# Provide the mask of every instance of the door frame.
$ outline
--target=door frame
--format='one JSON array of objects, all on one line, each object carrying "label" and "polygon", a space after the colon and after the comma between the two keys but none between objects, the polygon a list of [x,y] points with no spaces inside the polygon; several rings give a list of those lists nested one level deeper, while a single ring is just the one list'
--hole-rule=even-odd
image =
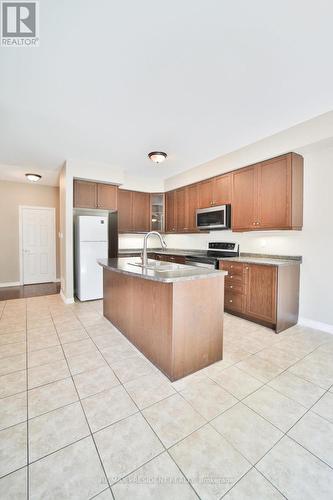
[{"label": "door frame", "polygon": [[49,211],[53,214],[52,219],[52,244],[51,242],[52,250],[52,278],[51,282],[56,282],[56,233],[56,211],[55,207],[35,206],[19,205],[19,259],[20,285],[24,285],[24,276],[23,243],[23,210],[26,209],[45,210]]}]

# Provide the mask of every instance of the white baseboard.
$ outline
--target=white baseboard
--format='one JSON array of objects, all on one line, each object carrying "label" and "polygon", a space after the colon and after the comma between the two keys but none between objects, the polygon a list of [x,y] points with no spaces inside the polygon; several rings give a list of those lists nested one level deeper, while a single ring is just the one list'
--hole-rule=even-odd
[{"label": "white baseboard", "polygon": [[0,283],[0,288],[9,287],[20,286],[20,282],[4,282]]},{"label": "white baseboard", "polygon": [[65,295],[64,296],[62,289],[60,292],[60,295],[62,299],[65,304],[70,304],[74,303],[74,299],[73,297],[71,298],[66,298]]},{"label": "white baseboard", "polygon": [[300,317],[298,323],[299,325],[323,331],[328,333],[333,334],[333,325],[325,323],[319,322],[309,319]]}]

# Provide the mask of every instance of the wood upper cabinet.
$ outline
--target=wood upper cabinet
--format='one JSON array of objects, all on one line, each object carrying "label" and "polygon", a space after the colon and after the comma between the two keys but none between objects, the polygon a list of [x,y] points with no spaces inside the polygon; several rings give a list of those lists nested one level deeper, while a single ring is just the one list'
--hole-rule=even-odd
[{"label": "wood upper cabinet", "polygon": [[74,208],[97,208],[97,187],[96,183],[87,181],[74,180]]},{"label": "wood upper cabinet", "polygon": [[90,208],[94,209],[99,208],[107,210],[117,210],[117,197],[118,187],[114,185],[109,184],[97,183],[88,181],[74,180],[74,208]]},{"label": "wood upper cabinet", "polygon": [[228,204],[231,202],[231,174],[226,174],[220,176],[209,179],[198,183],[198,208],[206,208],[212,206]]},{"label": "wood upper cabinet", "polygon": [[232,229],[236,231],[275,229],[301,229],[303,222],[303,157],[294,153],[291,153],[233,172],[232,179]]},{"label": "wood upper cabinet", "polygon": [[165,228],[166,232],[175,232],[176,230],[175,204],[175,191],[170,191],[166,193],[165,198],[165,216],[166,214]]},{"label": "wood upper cabinet", "polygon": [[133,232],[133,213],[132,206],[133,196],[133,192],[131,191],[119,189],[118,198],[118,228],[119,232]]},{"label": "wood upper cabinet", "polygon": [[198,207],[198,184],[194,184],[187,187],[186,190],[187,197],[186,202],[187,213],[186,214],[187,219],[186,223],[186,227],[188,231],[197,231],[196,222],[196,210]]},{"label": "wood upper cabinet", "polygon": [[175,191],[175,222],[176,230],[182,232],[187,230],[188,228],[186,227],[187,223],[187,197],[186,188],[182,188]]},{"label": "wood upper cabinet", "polygon": [[145,232],[150,230],[150,197],[149,193],[146,193],[119,189],[118,198],[118,226],[119,232]]},{"label": "wood upper cabinet", "polygon": [[255,166],[253,166],[234,172],[232,177],[232,230],[248,230],[254,228],[256,223],[257,215],[257,171]]},{"label": "wood upper cabinet", "polygon": [[150,230],[150,193],[139,192],[133,191],[132,203],[133,217],[133,231],[137,231],[144,232]]},{"label": "wood upper cabinet", "polygon": [[245,288],[246,286],[245,308],[244,313],[249,316],[274,324],[276,323],[276,313],[277,305],[276,301],[277,293],[277,266],[271,266],[250,264],[245,266]]},{"label": "wood upper cabinet", "polygon": [[97,183],[97,207],[102,209],[113,210],[117,210],[117,199],[118,187],[114,185],[107,184]]}]

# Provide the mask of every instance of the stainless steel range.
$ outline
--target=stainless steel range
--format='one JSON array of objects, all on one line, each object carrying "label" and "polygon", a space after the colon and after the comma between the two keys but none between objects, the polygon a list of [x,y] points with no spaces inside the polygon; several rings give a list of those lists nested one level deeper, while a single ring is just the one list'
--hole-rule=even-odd
[{"label": "stainless steel range", "polygon": [[200,267],[213,268],[219,268],[219,259],[227,257],[235,257],[239,256],[239,243],[223,242],[208,242],[208,251],[200,255],[186,256],[186,264]]}]

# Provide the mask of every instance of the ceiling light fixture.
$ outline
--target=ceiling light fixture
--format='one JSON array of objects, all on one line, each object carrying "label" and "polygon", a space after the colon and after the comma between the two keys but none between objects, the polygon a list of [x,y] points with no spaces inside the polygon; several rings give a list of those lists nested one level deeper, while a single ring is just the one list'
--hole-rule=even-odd
[{"label": "ceiling light fixture", "polygon": [[26,173],[25,175],[28,180],[28,181],[33,182],[38,182],[42,177],[41,175],[37,174],[30,173]]},{"label": "ceiling light fixture", "polygon": [[150,152],[148,155],[149,159],[156,163],[160,163],[164,161],[167,157],[167,155],[165,152],[161,152],[155,151],[154,152]]}]

